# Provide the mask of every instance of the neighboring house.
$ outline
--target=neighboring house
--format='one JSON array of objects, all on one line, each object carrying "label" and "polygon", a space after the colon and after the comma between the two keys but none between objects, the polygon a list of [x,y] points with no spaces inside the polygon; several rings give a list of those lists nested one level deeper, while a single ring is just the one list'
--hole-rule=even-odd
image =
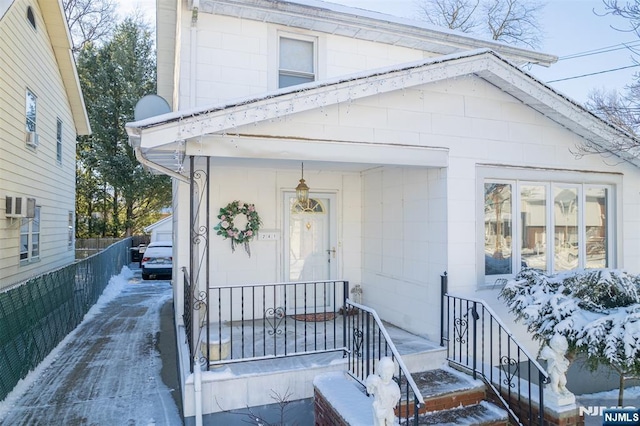
[{"label": "neighboring house", "polygon": [[75,143],[77,135],[89,135],[90,127],[71,49],[70,37],[61,1],[56,0],[0,0],[0,140],[1,144],[0,167],[0,289],[21,282],[28,278],[74,262],[75,208]]},{"label": "neighboring house", "polygon": [[145,234],[150,234],[150,242],[163,241],[171,241],[173,238],[173,219],[171,215],[170,215],[144,228],[143,230]]},{"label": "neighboring house", "polygon": [[[502,279],[512,277],[525,264],[555,272],[575,268],[623,268],[640,273],[639,160],[632,157],[575,156],[575,146],[586,143],[607,147],[631,136],[604,121],[524,71],[529,64],[552,65],[556,57],[384,15],[318,1],[221,0],[217,1],[158,1],[158,91],[176,111],[126,125],[140,162],[174,178],[175,283],[184,282],[183,267],[200,289],[256,283],[341,279],[362,287],[362,303],[375,309],[383,320],[436,342],[440,340],[440,276],[447,272],[450,292],[485,300],[536,354],[536,349],[523,328],[514,323],[497,297]],[[261,236],[250,243],[250,257],[242,250],[231,251],[229,240],[216,235],[219,210],[235,200],[254,204],[262,220]],[[303,171],[316,210],[301,221],[295,207],[295,189]],[[175,285],[176,322],[184,327],[184,286]],[[206,398],[217,398],[215,386],[202,388]],[[192,406],[185,403],[185,416],[193,416]],[[240,301],[226,301],[239,312]],[[304,229],[318,231],[306,238]]]}]

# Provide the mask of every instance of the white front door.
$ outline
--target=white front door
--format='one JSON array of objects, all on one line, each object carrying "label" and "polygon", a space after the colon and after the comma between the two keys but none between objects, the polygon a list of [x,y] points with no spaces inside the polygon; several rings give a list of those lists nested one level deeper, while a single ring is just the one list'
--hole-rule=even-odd
[{"label": "white front door", "polygon": [[[310,193],[308,205],[303,206],[298,203],[294,192],[286,192],[284,198],[285,224],[285,282],[320,282],[335,279],[337,269],[336,246],[335,205],[335,196],[331,194],[318,194]],[[296,311],[302,311],[304,306],[321,310],[332,307],[333,301],[333,287],[328,285],[322,286],[309,285],[295,286],[286,297],[294,297],[297,307]]]}]

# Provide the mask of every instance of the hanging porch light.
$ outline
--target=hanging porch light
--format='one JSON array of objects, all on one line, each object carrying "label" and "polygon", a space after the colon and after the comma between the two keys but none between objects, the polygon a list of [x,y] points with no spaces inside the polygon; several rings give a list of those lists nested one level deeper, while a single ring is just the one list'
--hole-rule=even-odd
[{"label": "hanging porch light", "polygon": [[304,206],[308,206],[309,194],[309,188],[306,184],[304,178],[304,165],[302,162],[301,173],[301,178],[296,188],[296,197],[299,203]]}]

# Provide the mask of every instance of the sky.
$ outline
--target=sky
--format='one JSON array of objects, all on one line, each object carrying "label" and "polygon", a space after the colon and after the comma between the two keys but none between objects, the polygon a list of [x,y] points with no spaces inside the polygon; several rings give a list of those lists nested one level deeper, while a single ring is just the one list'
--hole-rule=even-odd
[{"label": "sky", "polygon": [[[586,102],[589,94],[594,90],[609,92],[613,90],[622,91],[626,85],[632,83],[634,72],[640,72],[640,68],[633,63],[630,47],[636,46],[640,47],[640,39],[635,33],[615,30],[629,28],[626,20],[609,16],[597,16],[605,14],[602,0],[547,0],[540,21],[543,34],[543,45],[537,50],[558,56],[558,62],[549,67],[533,66],[525,70],[561,93],[581,103]],[[416,0],[330,0],[335,3],[413,19],[418,18]],[[120,13],[125,14],[136,7],[152,12],[155,4],[155,0],[118,0],[122,4]]]}]

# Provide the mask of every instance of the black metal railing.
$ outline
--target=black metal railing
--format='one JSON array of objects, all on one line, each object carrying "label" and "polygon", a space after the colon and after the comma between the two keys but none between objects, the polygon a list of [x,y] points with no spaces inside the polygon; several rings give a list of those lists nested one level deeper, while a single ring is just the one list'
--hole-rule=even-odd
[{"label": "black metal railing", "polygon": [[[183,275],[183,323],[185,327],[185,335],[186,343],[188,347],[191,361],[193,360],[195,355],[195,346],[193,343],[192,335],[193,331],[193,308],[194,300],[192,290],[192,284],[186,267],[182,267]],[[193,363],[189,362],[191,373],[193,373]]]},{"label": "black metal railing", "polygon": [[521,425],[544,425],[544,386],[548,381],[548,375],[544,369],[515,339],[512,334],[493,311],[483,301],[451,295],[447,293],[447,274],[441,277],[443,303],[441,329],[441,344],[447,346],[447,358],[449,362],[465,369],[476,379],[478,376],[490,386],[496,398],[504,407],[513,421]]},{"label": "black metal railing", "polygon": [[[200,308],[200,318],[199,333],[192,339],[201,346],[192,348],[193,351],[201,350],[203,363],[209,367],[236,362],[277,358],[318,353],[345,351],[345,335],[340,311],[345,305],[348,288],[348,281],[335,281],[299,282],[213,287],[209,288],[205,297],[198,300],[185,277],[185,295],[191,295],[190,301],[185,300],[185,312],[188,307],[191,313]],[[194,321],[185,317],[185,325]]]},{"label": "black metal railing", "polygon": [[401,399],[396,411],[397,416],[401,419],[402,424],[410,424],[417,425],[420,409],[424,404],[423,397],[377,313],[371,308],[347,300],[346,305],[344,322],[347,336],[346,340],[348,363],[348,372],[353,378],[366,387],[365,382],[368,376],[374,372],[374,364],[383,357],[389,357],[393,359],[398,367],[394,377],[401,389]]}]

